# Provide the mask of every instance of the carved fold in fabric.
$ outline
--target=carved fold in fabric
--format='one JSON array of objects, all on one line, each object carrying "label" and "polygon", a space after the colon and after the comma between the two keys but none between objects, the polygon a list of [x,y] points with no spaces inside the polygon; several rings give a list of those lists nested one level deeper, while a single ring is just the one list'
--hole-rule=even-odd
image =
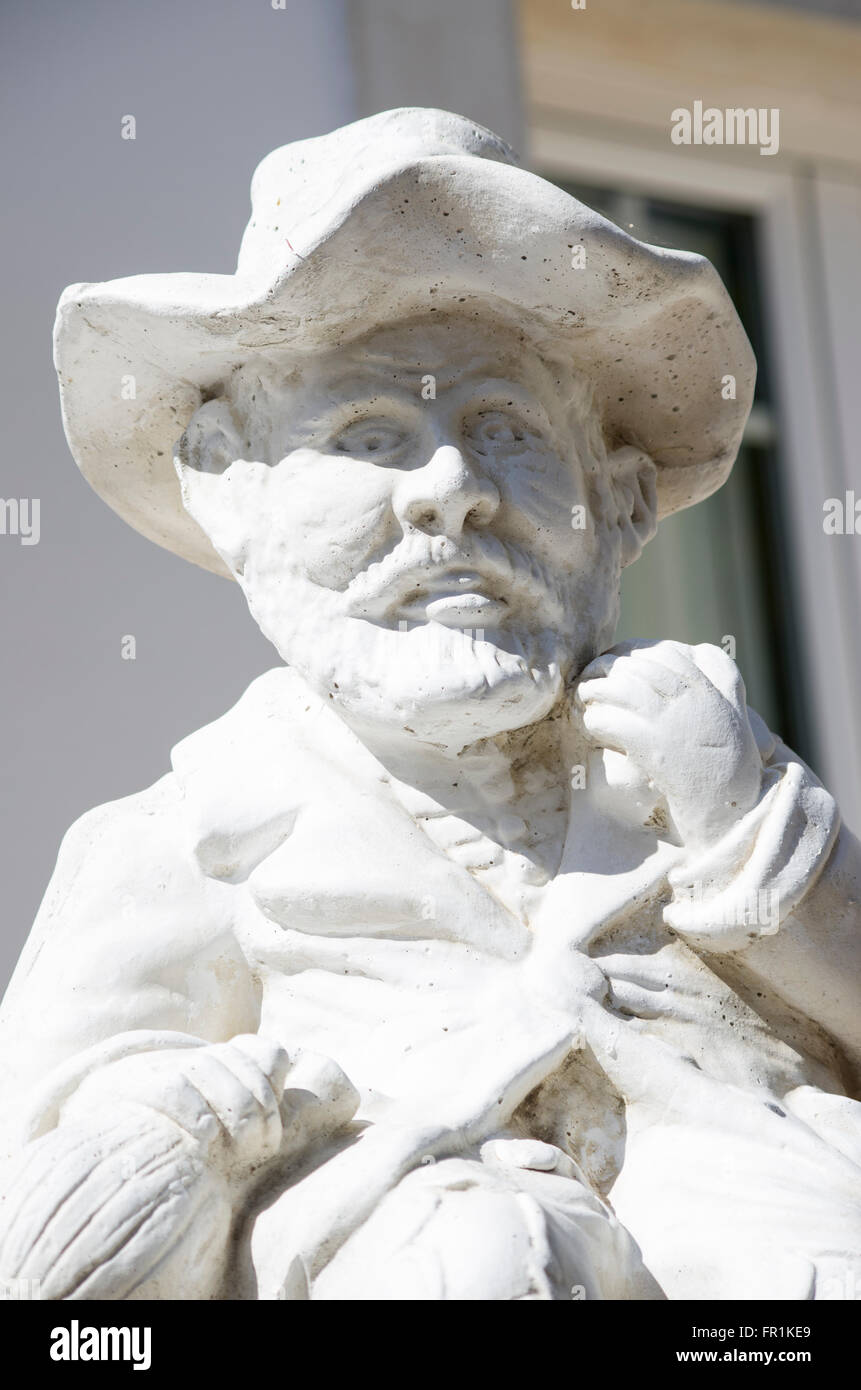
[{"label": "carved fold in fabric", "polygon": [[760,936],[774,934],[814,885],[831,852],[841,826],[837,804],[807,767],[779,742],[764,774],[762,795],[757,805],[724,836],[720,843],[672,868],[667,877],[675,895],[664,911],[665,923],[699,948],[720,953],[740,951]]}]

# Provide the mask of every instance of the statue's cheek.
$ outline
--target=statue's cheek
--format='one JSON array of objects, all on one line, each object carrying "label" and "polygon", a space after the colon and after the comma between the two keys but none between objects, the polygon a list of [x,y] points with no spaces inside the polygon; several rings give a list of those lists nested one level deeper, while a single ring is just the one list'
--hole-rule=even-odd
[{"label": "statue's cheek", "polygon": [[579,551],[592,551],[595,547],[595,528],[589,496],[580,470],[552,453],[529,455],[495,464],[490,476],[500,492],[507,528],[530,536],[533,548],[558,556],[570,554],[573,546]]},{"label": "statue's cheek", "polygon": [[332,457],[301,449],[274,468],[272,482],[266,501],[266,517],[260,516],[270,549],[289,555],[290,561],[315,582],[331,588],[342,588],[364,567],[383,543],[392,525],[390,474],[350,458]]}]

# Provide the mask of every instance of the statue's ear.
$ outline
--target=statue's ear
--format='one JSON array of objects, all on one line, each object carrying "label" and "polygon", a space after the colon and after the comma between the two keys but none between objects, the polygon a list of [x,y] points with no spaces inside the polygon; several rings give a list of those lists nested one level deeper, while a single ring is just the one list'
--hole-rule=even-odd
[{"label": "statue's ear", "polygon": [[657,529],[657,512],[656,467],[651,458],[641,449],[625,445],[608,455],[607,465],[610,473],[610,485],[616,524],[620,534],[622,567],[627,566],[638,558],[647,542],[653,538]]},{"label": "statue's ear", "polygon": [[248,475],[257,466],[249,463],[242,466],[242,476],[227,475],[232,465],[241,461],[243,445],[234,411],[225,399],[205,402],[195,413],[174,449],[174,464],[180,481],[183,506],[206,534],[221,557],[237,577],[244,571],[246,545],[244,505],[251,481]]},{"label": "statue's ear", "polygon": [[238,423],[228,400],[219,399],[206,402],[197,409],[176,447],[175,461],[181,480],[186,469],[202,474],[221,474],[241,455],[241,445]]}]

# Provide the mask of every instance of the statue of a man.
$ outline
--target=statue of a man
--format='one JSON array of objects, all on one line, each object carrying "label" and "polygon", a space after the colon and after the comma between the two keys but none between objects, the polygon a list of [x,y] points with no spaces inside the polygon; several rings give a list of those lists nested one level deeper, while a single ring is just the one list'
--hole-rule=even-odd
[{"label": "statue of a man", "polygon": [[171,772],[146,791],[88,813],[73,828],[4,1004],[0,1278],[36,1280],[46,1298],[480,1299],[830,1297],[861,1258],[858,959],[861,853],[817,779],[747,708],[741,675],[723,650],[668,641],[612,647],[621,576],[667,514],[709,495],[730,471],[752,396],[754,358],[722,283],[702,257],[646,247],[517,163],[494,135],[446,112],[402,109],[273,152],[257,170],[237,275],[155,275],[69,288],[60,302],[56,346],[67,434],[78,465],[108,503],[149,538],[241,584],[254,618],[285,662],[254,682],[234,709],[174,748]]}]

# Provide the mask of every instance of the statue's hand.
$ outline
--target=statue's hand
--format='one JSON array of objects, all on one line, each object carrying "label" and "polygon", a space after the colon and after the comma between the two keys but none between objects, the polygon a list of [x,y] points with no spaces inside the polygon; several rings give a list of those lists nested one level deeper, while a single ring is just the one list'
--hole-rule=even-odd
[{"label": "statue's hand", "polygon": [[141,1053],[112,1062],[91,1073],[62,1107],[58,1126],[22,1148],[0,1173],[0,1280],[39,1280],[42,1298],[215,1298],[224,1272],[233,1220],[252,1181],[268,1160],[284,1161],[341,1126],[354,1112],[358,1097],[335,1064],[304,1053],[291,1069],[282,1047],[258,1035],[241,1035],[228,1043]]},{"label": "statue's hand", "polygon": [[280,1104],[290,1059],[280,1046],[258,1035],[243,1035],[224,1043],[140,1053],[112,1062],[87,1076],[63,1108],[61,1124],[86,1122],[90,1117],[136,1109],[155,1114],[168,1119],[194,1141],[198,1153],[208,1163],[224,1171],[225,1177],[242,1178],[250,1165],[269,1159],[278,1151],[282,1129]]},{"label": "statue's hand", "polygon": [[695,647],[672,641],[619,644],[586,667],[576,691],[584,728],[595,743],[630,758],[665,799],[680,840],[687,849],[699,849],[717,840],[758,801],[761,786],[762,762],[748,717],[743,680],[733,661],[719,648],[705,643]]},{"label": "statue's hand", "polygon": [[275,1156],[293,1153],[312,1138],[339,1127],[354,1113],[358,1097],[337,1067],[326,1059],[303,1057],[293,1070],[288,1055],[278,1043],[257,1033],[235,1036],[230,1042],[128,1056],[88,1075],[62,1110],[62,1123],[84,1123],[91,1117],[137,1107],[168,1119],[193,1140],[200,1158],[232,1181],[242,1181]]}]

